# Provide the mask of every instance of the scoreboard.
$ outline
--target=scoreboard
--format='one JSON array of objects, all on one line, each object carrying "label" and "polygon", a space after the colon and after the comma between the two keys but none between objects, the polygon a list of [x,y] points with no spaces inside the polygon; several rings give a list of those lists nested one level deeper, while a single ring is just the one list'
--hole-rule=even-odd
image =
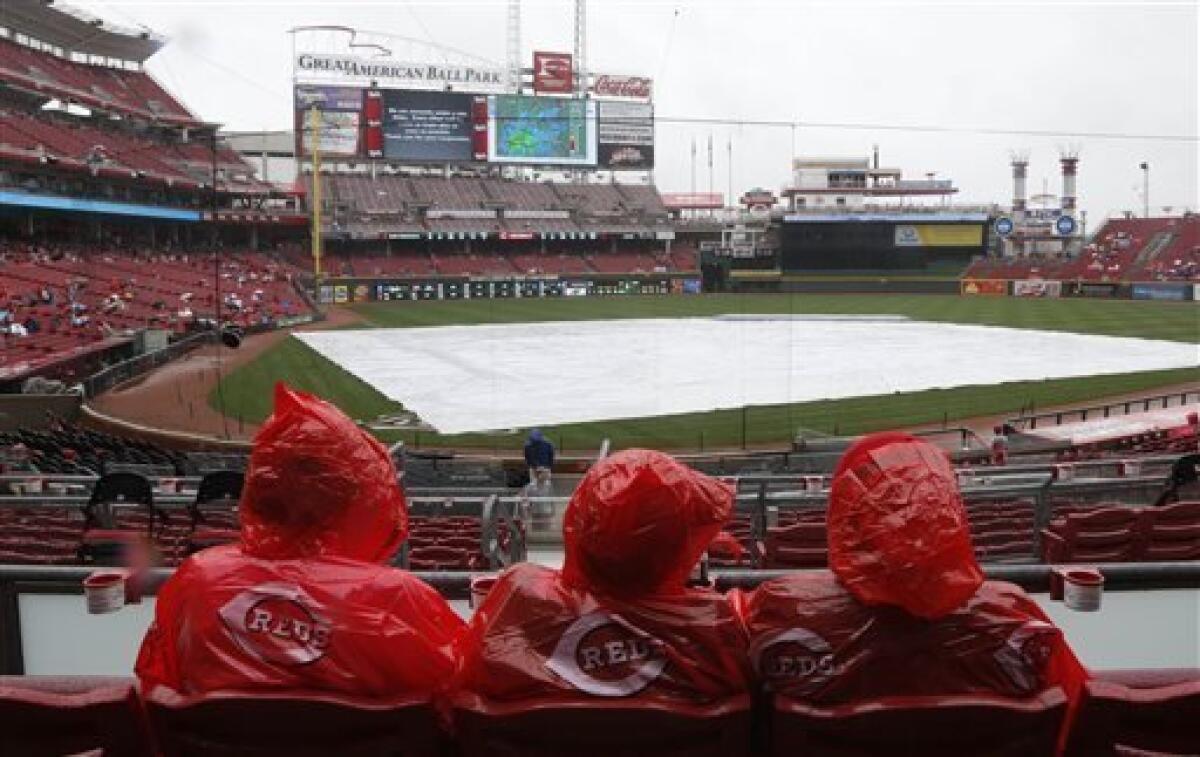
[{"label": "scoreboard", "polygon": [[[298,157],[311,157],[317,139],[322,156],[334,159],[354,158],[415,163],[458,164],[481,163],[587,167],[609,170],[648,170],[654,167],[654,120],[652,104],[645,103],[531,95],[489,95],[429,90],[390,89],[298,84],[294,88],[296,148]],[[316,108],[319,123],[314,131],[310,113]]]}]

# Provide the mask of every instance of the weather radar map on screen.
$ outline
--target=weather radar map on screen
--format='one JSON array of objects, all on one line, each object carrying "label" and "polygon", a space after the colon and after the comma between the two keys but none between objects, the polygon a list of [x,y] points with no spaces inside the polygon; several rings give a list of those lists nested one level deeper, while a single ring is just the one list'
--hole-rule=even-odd
[{"label": "weather radar map on screen", "polygon": [[490,107],[493,136],[490,142],[493,154],[488,158],[501,162],[552,162],[586,164],[595,164],[595,104],[586,101],[570,99],[522,96],[495,96]]}]

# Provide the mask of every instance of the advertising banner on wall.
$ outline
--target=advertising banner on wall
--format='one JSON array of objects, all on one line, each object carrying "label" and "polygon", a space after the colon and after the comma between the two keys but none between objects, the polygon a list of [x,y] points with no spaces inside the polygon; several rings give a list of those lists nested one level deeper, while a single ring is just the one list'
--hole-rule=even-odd
[{"label": "advertising banner on wall", "polygon": [[298,85],[294,92],[296,134],[301,135],[297,145],[302,155],[311,155],[315,136],[311,121],[311,109],[316,108],[318,115],[319,148],[322,154],[337,157],[355,156],[359,153],[363,92],[359,88],[306,85]]},{"label": "advertising banner on wall", "polygon": [[597,104],[598,167],[612,169],[646,170],[654,167],[654,134],[653,107],[648,103],[601,101]]},{"label": "advertising banner on wall", "polygon": [[1062,283],[1058,281],[1034,280],[1019,280],[1013,282],[1013,296],[1022,297],[1056,298],[1062,296]]},{"label": "advertising banner on wall", "polygon": [[719,193],[660,193],[661,197],[665,207],[672,210],[703,209],[720,209],[724,207],[724,196]]},{"label": "advertising banner on wall", "polygon": [[965,279],[961,281],[961,293],[965,295],[981,295],[1004,296],[1008,294],[1008,282],[1003,280],[979,279]]},{"label": "advertising banner on wall", "polygon": [[643,99],[650,99],[652,94],[652,81],[649,77],[631,76],[597,75],[594,80],[592,87],[593,94],[599,97],[619,97]]},{"label": "advertising banner on wall", "polygon": [[537,163],[593,166],[596,162],[596,102],[588,100],[510,95],[497,95],[488,98],[489,121],[488,126],[488,161],[502,163]]},{"label": "advertising banner on wall", "polygon": [[574,91],[573,57],[570,53],[559,53],[535,51],[533,55],[533,87],[535,92],[540,94],[545,93],[568,94]]},{"label": "advertising banner on wall", "polygon": [[1132,299],[1151,300],[1186,301],[1192,293],[1193,285],[1189,284],[1134,284],[1132,288]]},{"label": "advertising banner on wall", "polygon": [[1075,282],[1064,288],[1064,295],[1068,296],[1083,297],[1108,298],[1116,297],[1120,296],[1120,285],[1115,283],[1079,282]]},{"label": "advertising banner on wall", "polygon": [[962,224],[950,225],[926,224],[900,224],[895,227],[894,240],[895,247],[970,247],[983,245],[983,226]]},{"label": "advertising banner on wall", "polygon": [[384,92],[383,125],[383,156],[391,160],[445,162],[468,162],[474,159],[473,140],[472,96],[468,94],[426,91],[389,90]]}]

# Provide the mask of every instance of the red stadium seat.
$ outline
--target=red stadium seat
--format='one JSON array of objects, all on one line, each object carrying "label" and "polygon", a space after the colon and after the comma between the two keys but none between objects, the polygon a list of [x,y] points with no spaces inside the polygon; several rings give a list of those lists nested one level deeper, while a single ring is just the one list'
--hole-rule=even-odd
[{"label": "red stadium seat", "polygon": [[187,698],[162,686],[144,695],[147,713],[163,757],[238,755],[273,755],[297,757],[324,755],[410,757],[441,754],[445,744],[432,703],[420,699],[368,700],[304,691],[221,692]]},{"label": "red stadium seat", "polygon": [[477,700],[470,706],[458,706],[454,712],[456,738],[461,756],[532,757],[608,757],[634,755],[705,757],[734,757],[749,753],[751,738],[751,703],[748,695],[715,706],[674,705],[670,707],[618,701],[579,700],[572,702],[545,701],[514,704],[487,703]]},{"label": "red stadium seat", "polygon": [[1136,508],[1110,507],[1083,513],[1073,513],[1063,518],[1053,520],[1048,528],[1043,530],[1043,559],[1049,563],[1096,562],[1124,562],[1136,559],[1141,549],[1141,527],[1142,509]]},{"label": "red stadium seat", "polygon": [[[1108,755],[1153,755],[1157,757],[1200,754],[1200,671],[1192,671],[1190,680],[1155,685],[1152,681],[1135,682],[1128,685],[1110,680],[1092,680],[1085,685],[1079,709],[1069,737],[1066,754],[1072,757],[1104,757]],[[1145,688],[1136,683],[1150,683]]]},{"label": "red stadium seat", "polygon": [[1200,559],[1200,502],[1183,502],[1175,504],[1146,510],[1144,516],[1145,553],[1142,559],[1151,561],[1166,560],[1191,560]]},{"label": "red stadium seat", "polygon": [[27,757],[87,753],[125,757],[152,754],[134,682],[129,678],[34,676],[1,676],[0,681],[0,754]]},{"label": "red stadium seat", "polygon": [[828,559],[827,536],[825,523],[800,522],[793,525],[769,528],[762,551],[763,557],[763,567],[770,569],[777,568],[812,568],[825,567]]},{"label": "red stadium seat", "polygon": [[1053,688],[1025,701],[985,695],[933,697],[896,697],[823,707],[812,706],[793,700],[776,699],[771,722],[771,754],[780,757],[787,755],[823,756],[918,755],[925,757],[957,757],[964,755],[1012,756],[1053,755],[1067,708],[1067,697],[1061,689]]}]

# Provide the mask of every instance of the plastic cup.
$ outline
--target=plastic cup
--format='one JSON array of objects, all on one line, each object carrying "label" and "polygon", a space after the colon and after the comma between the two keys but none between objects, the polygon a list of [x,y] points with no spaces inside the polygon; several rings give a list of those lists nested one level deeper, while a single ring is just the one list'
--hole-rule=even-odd
[{"label": "plastic cup", "polygon": [[83,585],[89,614],[104,614],[118,611],[124,606],[126,597],[126,582],[127,576],[124,572],[107,571],[93,573],[83,580]]},{"label": "plastic cup", "polygon": [[1098,570],[1092,569],[1072,569],[1064,572],[1063,599],[1065,605],[1072,610],[1087,612],[1096,611],[1100,609],[1103,590],[1104,578]]}]

